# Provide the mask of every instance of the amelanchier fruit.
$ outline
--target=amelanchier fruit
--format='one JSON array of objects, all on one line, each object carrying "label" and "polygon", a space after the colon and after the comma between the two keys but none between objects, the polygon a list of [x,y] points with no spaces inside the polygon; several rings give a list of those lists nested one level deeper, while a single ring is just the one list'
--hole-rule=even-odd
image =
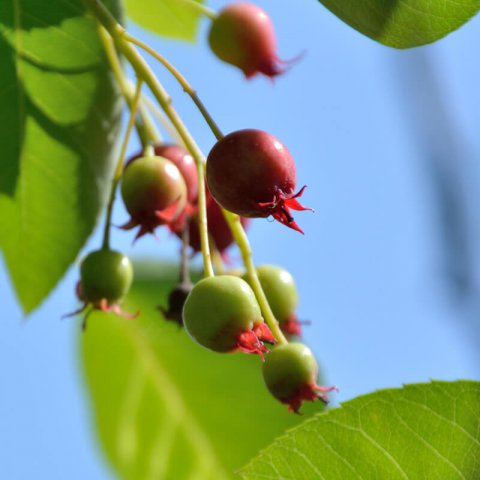
[{"label": "amelanchier fruit", "polygon": [[275,339],[263,320],[260,309],[254,294],[247,282],[235,276],[223,275],[224,276],[208,277],[201,280],[195,285],[186,300],[183,311],[183,323],[190,336],[199,344],[211,350],[222,353],[238,351],[257,354],[263,359],[263,354],[268,351],[263,342],[274,343]]},{"label": "amelanchier fruit", "polygon": [[[187,193],[187,201],[190,205],[194,205],[196,203],[198,195],[198,178],[196,166],[193,157],[182,147],[176,144],[162,143],[158,143],[153,145],[154,152],[156,156],[164,157],[172,162],[179,170],[185,182]],[[127,162],[126,167],[134,161],[144,156],[144,152],[139,152],[131,157]]]},{"label": "amelanchier fruit", "polygon": [[[298,293],[293,276],[287,270],[275,265],[261,265],[256,268],[258,277],[269,304],[275,317],[279,323],[281,330],[288,336],[301,336],[301,326],[296,314],[296,309],[298,305]],[[250,279],[246,273],[243,277],[247,282]]]},{"label": "amelanchier fruit", "polygon": [[168,307],[158,306],[158,308],[164,316],[166,320],[177,323],[180,327],[183,326],[183,320],[182,315],[185,302],[193,287],[192,283],[185,281],[176,285],[170,292],[168,298]]},{"label": "amelanchier fruit", "polygon": [[[207,193],[207,219],[209,238],[212,245],[220,254],[224,260],[228,259],[226,255],[226,251],[233,242],[233,237],[230,229],[224,217],[220,207],[210,194]],[[196,253],[201,250],[199,229],[197,216],[193,216],[190,222],[189,229],[189,244]],[[242,216],[240,220],[244,229],[248,227],[250,220]],[[178,230],[174,232],[179,236],[182,234]]]},{"label": "amelanchier fruit", "polygon": [[248,79],[257,74],[263,74],[269,77],[273,77],[284,72],[280,65],[286,63],[279,59],[276,53],[277,48],[273,24],[267,13],[255,4],[244,2],[235,2],[225,7],[212,22],[208,37],[210,48],[218,58],[241,69]]},{"label": "amelanchier fruit", "polygon": [[245,217],[266,217],[271,216],[283,224],[302,233],[292,216],[290,210],[312,210],[301,205],[297,200],[303,193],[305,186],[295,193],[296,181],[296,171],[294,161],[286,147],[272,135],[260,130],[246,129],[230,133],[217,142],[208,155],[206,170],[206,177],[209,190],[217,202],[224,208]]},{"label": "amelanchier fruit", "polygon": [[[88,307],[107,312],[112,312],[127,318],[134,318],[138,314],[128,314],[121,309],[120,304],[130,289],[133,279],[133,267],[128,257],[120,252],[107,249],[101,249],[89,253],[83,260],[80,267],[80,279],[77,284],[76,291],[78,297],[84,304],[80,309],[65,316],[72,316],[82,312]],[[89,311],[84,319],[84,328]]]},{"label": "amelanchier fruit", "polygon": [[279,346],[273,349],[266,357],[262,372],[265,383],[271,394],[281,402],[288,405],[289,410],[298,413],[301,406],[304,401],[312,401],[320,399],[325,403],[329,401],[326,393],[336,389],[336,387],[326,387],[317,385],[318,369],[318,365],[310,349],[302,343],[287,343]]},{"label": "amelanchier fruit", "polygon": [[140,226],[135,240],[147,233],[153,233],[155,228],[161,225],[172,223],[176,221],[185,209],[187,200],[187,191],[185,182],[178,168],[168,159],[158,156],[145,156],[136,159],[125,167],[122,178],[121,192],[125,207],[131,216],[130,220],[120,228],[128,230]]}]

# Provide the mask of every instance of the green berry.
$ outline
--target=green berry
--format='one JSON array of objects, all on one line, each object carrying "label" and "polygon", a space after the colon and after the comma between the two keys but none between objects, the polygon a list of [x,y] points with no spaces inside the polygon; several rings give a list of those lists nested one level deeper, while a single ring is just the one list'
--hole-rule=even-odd
[{"label": "green berry", "polygon": [[254,294],[247,282],[235,276],[226,275],[222,276],[204,278],[195,285],[186,300],[183,311],[183,322],[188,333],[199,344],[213,351],[220,352],[243,351],[247,353],[257,353],[261,355],[266,349],[262,342],[274,340],[264,333],[269,329],[264,325],[260,309]]},{"label": "green berry", "polygon": [[318,365],[314,356],[309,348],[303,344],[299,343],[289,343],[278,346],[267,355],[263,368],[263,377],[266,385],[271,394],[281,402],[289,405],[289,410],[297,413],[303,401],[311,401],[320,399],[327,403],[328,399],[324,393],[335,389],[335,387],[324,387],[317,385]]},{"label": "green berry", "polygon": [[[282,330],[288,337],[294,335],[301,336],[301,327],[296,315],[296,311],[298,304],[298,293],[293,276],[286,269],[273,265],[261,265],[256,268],[257,274],[263,290],[275,317],[279,323]],[[243,277],[246,281],[250,281],[247,273]]]},{"label": "green berry", "polygon": [[99,304],[103,301],[110,305],[116,304],[122,300],[128,292],[132,283],[133,277],[133,267],[128,257],[120,252],[104,249],[90,252],[83,260],[80,267],[81,275],[80,285],[84,299],[95,306]]},{"label": "green berry", "polygon": [[260,282],[274,315],[280,324],[290,319],[295,313],[298,303],[298,293],[293,276],[286,270],[278,266],[272,265],[261,265],[256,268],[257,274],[259,278]]}]

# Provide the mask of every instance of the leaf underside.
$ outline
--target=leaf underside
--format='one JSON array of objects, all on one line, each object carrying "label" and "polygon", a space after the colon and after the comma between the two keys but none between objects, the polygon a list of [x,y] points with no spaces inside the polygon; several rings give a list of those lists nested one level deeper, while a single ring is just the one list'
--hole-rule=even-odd
[{"label": "leaf underside", "polygon": [[359,0],[320,0],[322,4],[330,10],[337,16],[356,30],[385,45],[402,49],[428,44],[440,39],[461,26],[475,15],[480,10],[480,0]]},{"label": "leaf underside", "polygon": [[93,20],[89,18],[81,0],[53,0],[46,2],[33,0],[3,2],[0,14],[0,140],[3,155],[0,163],[0,244],[20,302],[25,312],[29,312],[39,304],[56,284],[74,260],[93,228],[108,189],[121,108],[118,94],[106,64]]},{"label": "leaf underside", "polygon": [[[136,23],[142,27],[152,32],[165,37],[192,42],[195,41],[200,15],[197,9],[191,6],[188,1],[180,0],[142,0],[141,2],[137,0],[126,0],[126,8],[128,16]],[[200,3],[204,2],[201,0],[196,0]]]},{"label": "leaf underside", "polygon": [[[141,308],[141,314],[135,321],[97,312],[89,318],[86,333],[82,335],[82,356],[87,383],[92,398],[95,421],[104,450],[117,473],[122,479],[176,479],[217,480],[235,478],[233,472],[287,428],[295,425],[305,418],[288,413],[286,407],[271,398],[262,382],[260,358],[251,355],[214,353],[199,346],[175,323],[165,321],[156,306],[165,305],[168,292],[177,274],[163,267],[163,280],[145,280],[137,282],[133,291],[123,308],[129,312]],[[322,408],[319,402],[310,405],[312,413]]]},{"label": "leaf underside", "polygon": [[435,382],[427,384],[406,385],[403,389],[389,389],[362,396],[345,403],[339,408],[314,416],[275,441],[239,472],[244,480],[269,479],[282,479],[309,480],[315,478],[330,480],[343,479],[394,480],[399,479],[410,480],[433,479],[452,480],[456,479],[473,480],[480,478],[480,383],[471,381]]}]

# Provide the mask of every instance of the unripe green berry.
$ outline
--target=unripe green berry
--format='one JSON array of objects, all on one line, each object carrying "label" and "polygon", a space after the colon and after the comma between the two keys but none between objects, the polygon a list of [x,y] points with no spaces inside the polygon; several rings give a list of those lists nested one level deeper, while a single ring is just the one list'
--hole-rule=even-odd
[{"label": "unripe green berry", "polygon": [[128,292],[132,283],[133,277],[133,267],[128,257],[119,252],[106,249],[101,249],[90,253],[83,260],[80,267],[81,277],[80,283],[83,296],[87,302],[96,305],[103,300],[109,305],[115,304],[122,300]]},{"label": "unripe green berry", "polygon": [[266,351],[261,342],[261,334],[256,334],[255,330],[258,325],[263,324],[261,312],[253,291],[245,281],[235,276],[226,275],[204,278],[195,285],[186,300],[183,311],[183,320],[185,328],[191,337],[201,345],[216,352],[228,352],[237,350],[248,351],[248,353],[260,353]]},{"label": "unripe green berry", "polygon": [[281,402],[289,405],[289,410],[297,413],[303,401],[313,401],[319,399],[327,403],[329,399],[325,393],[336,389],[336,387],[326,387],[320,386],[316,383],[318,374],[318,365],[314,356],[309,348],[303,344],[299,343],[290,343],[280,345],[269,353],[266,358],[263,368],[263,377],[266,385],[271,394]]},{"label": "unripe green berry", "polygon": [[318,365],[311,351],[306,345],[299,343],[288,343],[277,347],[269,353],[263,366],[263,377],[269,391],[277,398],[281,401],[287,400],[296,395],[302,387],[315,382],[318,374]]},{"label": "unripe green berry", "polygon": [[[272,265],[261,265],[256,268],[257,274],[260,282],[271,308],[274,315],[280,324],[290,319],[295,313],[298,303],[298,292],[292,275],[286,270],[278,266]],[[247,280],[248,276],[243,277]]]}]

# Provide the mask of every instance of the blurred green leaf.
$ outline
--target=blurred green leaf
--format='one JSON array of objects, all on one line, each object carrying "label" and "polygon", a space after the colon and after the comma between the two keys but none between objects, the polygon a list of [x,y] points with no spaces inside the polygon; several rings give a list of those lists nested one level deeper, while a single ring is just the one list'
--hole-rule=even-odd
[{"label": "blurred green leaf", "polygon": [[396,48],[409,48],[434,42],[460,27],[478,12],[480,8],[480,0],[445,0],[439,1],[423,0],[320,0],[322,4],[345,22],[360,32],[381,43]]},{"label": "blurred green leaf", "polygon": [[[47,2],[25,0],[21,2],[3,2],[0,14],[0,141],[3,158],[0,162],[0,244],[22,307],[27,313],[37,306],[53,288],[74,260],[93,228],[109,188],[114,146],[121,112],[118,94],[108,70],[93,20],[88,17],[82,0],[54,0]],[[117,1],[109,1],[109,6],[118,14]]]},{"label": "blurred green leaf", "polygon": [[[162,36],[188,41],[195,41],[199,20],[201,16],[197,8],[190,6],[190,2],[195,0],[142,0],[141,2],[136,0],[126,0],[126,7],[128,16],[135,22],[142,27],[152,32]],[[196,0],[199,4],[204,2],[201,0]]]},{"label": "blurred green leaf", "polygon": [[[233,472],[285,430],[297,424],[304,418],[288,413],[286,407],[271,398],[263,384],[260,358],[243,354],[218,354],[207,350],[194,343],[178,325],[164,320],[156,307],[159,303],[165,305],[168,292],[177,274],[170,269],[157,266],[157,270],[164,280],[146,279],[137,282],[124,308],[129,311],[141,308],[141,314],[135,321],[96,312],[90,317],[86,333],[82,337],[82,353],[87,383],[92,398],[96,423],[103,447],[111,463],[121,478],[134,480],[153,479],[197,480],[234,478]],[[315,406],[318,412],[321,406],[319,401]]]},{"label": "blurred green leaf", "polygon": [[327,480],[364,479],[410,479],[475,480],[480,478],[480,383],[471,381],[435,382],[428,384],[407,385],[402,389],[389,389],[362,396],[345,403],[341,407],[311,418],[278,439],[240,471],[242,478],[248,480],[282,478],[301,480],[319,478]]}]

